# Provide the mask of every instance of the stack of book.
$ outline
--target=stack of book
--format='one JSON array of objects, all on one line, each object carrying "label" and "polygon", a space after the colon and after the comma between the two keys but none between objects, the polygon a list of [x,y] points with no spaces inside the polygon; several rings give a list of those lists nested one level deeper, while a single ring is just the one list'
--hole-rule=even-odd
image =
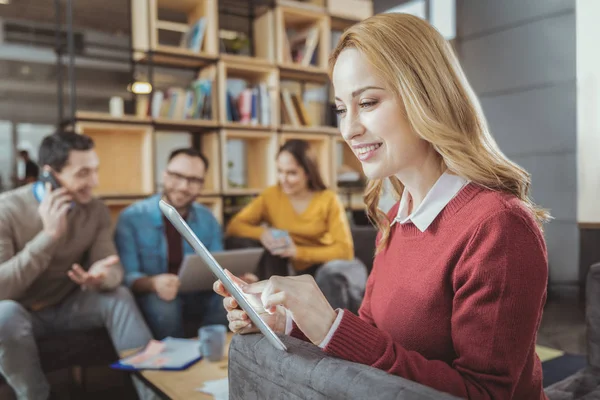
[{"label": "stack of book", "polygon": [[310,26],[301,30],[287,29],[286,32],[284,46],[284,61],[294,63],[300,64],[304,66],[317,65],[317,49],[319,41],[319,36],[320,30],[318,26]]},{"label": "stack of book", "polygon": [[281,89],[281,119],[284,125],[301,126],[311,126],[313,123],[306,109],[301,97],[297,94],[292,92],[286,88]]},{"label": "stack of book", "polygon": [[188,88],[172,87],[165,90],[157,90],[153,92],[152,100],[148,110],[148,115],[154,118],[166,118],[176,120],[199,119],[212,119],[213,112],[212,107],[212,80],[206,79],[197,79],[192,82]]},{"label": "stack of book", "polygon": [[271,108],[270,95],[266,83],[259,83],[258,85],[247,87],[237,94],[232,90],[227,90],[227,99],[226,104],[227,120],[230,122],[238,122],[243,124],[260,125],[271,125]]}]

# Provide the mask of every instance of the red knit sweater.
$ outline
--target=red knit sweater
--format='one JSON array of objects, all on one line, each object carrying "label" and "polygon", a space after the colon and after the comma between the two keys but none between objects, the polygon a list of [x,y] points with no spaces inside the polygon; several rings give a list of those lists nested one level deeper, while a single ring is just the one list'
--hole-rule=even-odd
[{"label": "red knit sweater", "polygon": [[[466,186],[442,211],[426,231],[422,233],[411,223],[393,225],[388,247],[376,256],[358,317],[347,310],[324,352],[351,361],[366,364],[463,398],[476,399],[544,399],[541,364],[535,352],[536,335],[546,297],[547,257],[543,235],[528,212],[515,197],[485,189],[471,183]],[[305,338],[296,325],[290,335]],[[389,213],[390,218],[396,215],[398,204]]]}]

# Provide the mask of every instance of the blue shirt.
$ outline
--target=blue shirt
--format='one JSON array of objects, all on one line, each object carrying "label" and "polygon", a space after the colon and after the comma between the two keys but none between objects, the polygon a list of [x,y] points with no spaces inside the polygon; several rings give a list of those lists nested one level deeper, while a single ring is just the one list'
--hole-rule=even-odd
[{"label": "blue shirt", "polygon": [[[168,258],[167,243],[163,218],[159,206],[160,195],[158,194],[133,204],[122,211],[118,220],[115,233],[115,242],[120,259],[125,271],[124,283],[129,287],[139,278],[161,274],[168,272]],[[194,232],[210,252],[223,251],[222,228],[210,210],[201,204],[195,202],[191,205],[186,221]],[[183,255],[193,254],[195,250],[183,239]]]}]

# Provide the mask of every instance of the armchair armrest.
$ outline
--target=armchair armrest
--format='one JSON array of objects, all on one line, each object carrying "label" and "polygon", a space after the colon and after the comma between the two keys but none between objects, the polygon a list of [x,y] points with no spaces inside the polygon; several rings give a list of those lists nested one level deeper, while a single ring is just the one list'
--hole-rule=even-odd
[{"label": "armchair armrest", "polygon": [[422,385],[371,367],[331,357],[312,344],[287,336],[280,337],[288,348],[288,353],[277,350],[260,334],[252,335],[234,335],[229,350],[229,390],[230,400],[275,398],[280,399],[365,399],[370,398],[404,400],[449,400],[457,398]]},{"label": "armchair armrest", "polygon": [[600,368],[600,263],[591,266],[587,276],[586,289],[586,319],[587,327],[588,359],[589,365],[596,368]]}]

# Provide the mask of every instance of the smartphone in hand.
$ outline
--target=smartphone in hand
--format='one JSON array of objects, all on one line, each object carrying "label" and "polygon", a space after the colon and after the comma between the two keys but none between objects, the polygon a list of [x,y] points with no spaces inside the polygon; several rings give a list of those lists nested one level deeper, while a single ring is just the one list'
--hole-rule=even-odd
[{"label": "smartphone in hand", "polygon": [[282,246],[277,248],[277,249],[284,248],[288,247],[290,243],[291,239],[288,232],[284,230],[275,229],[271,229],[271,233],[274,239],[284,239],[286,243]]},{"label": "smartphone in hand", "polygon": [[61,187],[61,186],[52,173],[52,172],[45,170],[42,171],[42,172],[39,180],[43,183],[44,189],[46,185],[46,183],[50,183],[52,190],[55,190]]}]

